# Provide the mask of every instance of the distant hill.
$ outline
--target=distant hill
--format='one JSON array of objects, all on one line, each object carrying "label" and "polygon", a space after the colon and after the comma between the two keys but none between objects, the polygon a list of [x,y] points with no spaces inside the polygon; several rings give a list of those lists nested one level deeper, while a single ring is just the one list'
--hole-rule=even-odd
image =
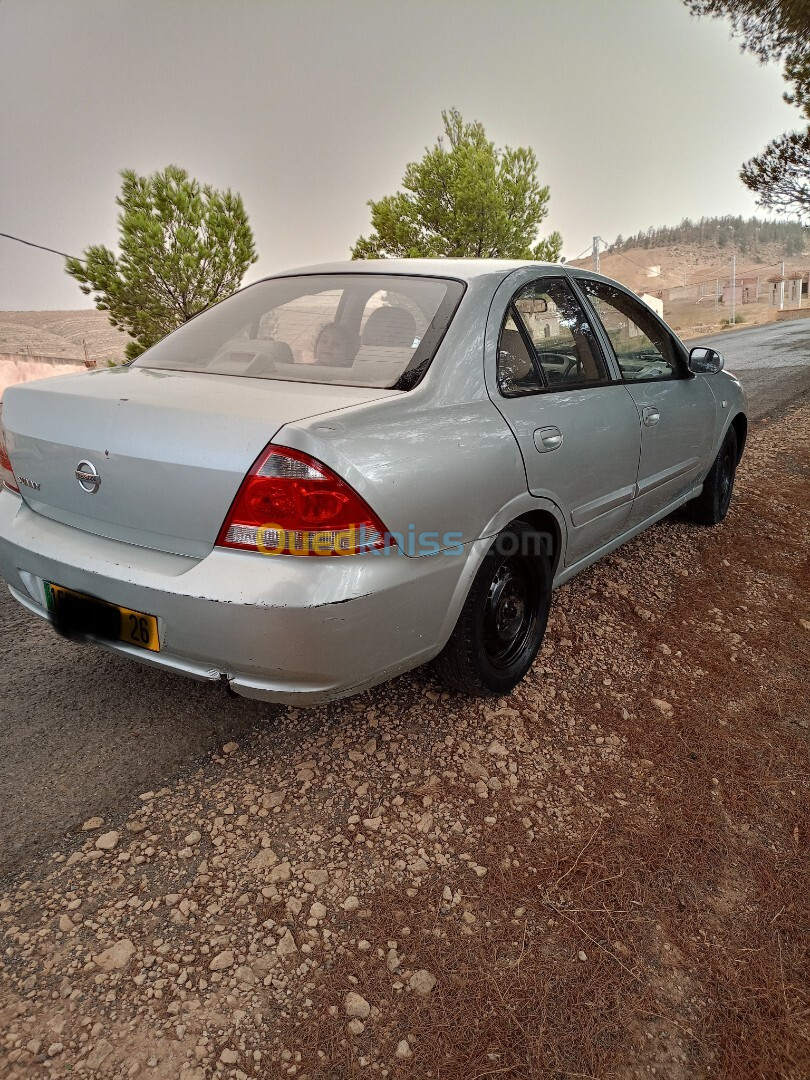
[{"label": "distant hill", "polygon": [[[742,278],[758,279],[757,301],[737,306],[736,319],[753,324],[773,320],[776,310],[767,303],[768,281],[781,275],[783,263],[787,277],[802,276],[806,282],[810,267],[810,231],[795,223],[726,216],[696,220],[685,219],[677,226],[654,228],[627,238],[619,235],[600,255],[599,272],[618,280],[639,294],[648,292],[664,301],[664,317],[681,333],[708,333],[722,325],[730,314],[722,302],[714,302],[731,279],[732,257],[737,257],[735,270],[738,286]],[[571,262],[574,266],[591,269],[594,263],[591,256]]]},{"label": "distant hill", "polygon": [[[758,219],[727,216],[695,220],[685,219],[677,226],[653,228],[626,238],[620,235],[600,254],[600,272],[621,281],[634,290],[651,292],[691,285],[716,277],[724,280],[730,276],[732,255],[737,257],[737,276],[744,274],[758,275],[765,279],[780,272],[783,261],[787,270],[810,271],[810,231],[793,222],[771,222]],[[592,256],[573,261],[573,266],[593,268]]]},{"label": "distant hill", "polygon": [[0,353],[44,355],[85,360],[85,349],[87,359],[102,361],[109,359],[119,361],[124,359],[124,351],[129,337],[111,326],[106,313],[92,309],[62,311],[0,311]]},{"label": "distant hill", "polygon": [[690,245],[704,251],[729,252],[755,257],[758,253],[775,248],[788,257],[801,255],[810,248],[810,231],[797,222],[785,221],[768,221],[756,218],[746,219],[729,215],[721,217],[705,217],[695,221],[685,217],[679,225],[648,229],[626,238],[620,235],[607,248],[611,253],[633,249],[667,248]]}]

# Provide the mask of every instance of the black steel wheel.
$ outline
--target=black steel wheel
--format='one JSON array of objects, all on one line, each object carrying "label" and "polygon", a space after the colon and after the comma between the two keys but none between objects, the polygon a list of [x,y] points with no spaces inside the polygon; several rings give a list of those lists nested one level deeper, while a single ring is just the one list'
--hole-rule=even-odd
[{"label": "black steel wheel", "polygon": [[718,524],[726,517],[732,498],[738,458],[738,445],[735,429],[730,427],[716,458],[706,478],[701,495],[687,504],[687,510],[691,519],[697,523],[710,526]]},{"label": "black steel wheel", "polygon": [[551,568],[543,537],[523,521],[512,522],[496,539],[479,568],[454,631],[436,664],[445,682],[463,692],[478,695],[502,695],[510,692],[523,678],[533,663],[542,642],[548,617],[551,594]]}]

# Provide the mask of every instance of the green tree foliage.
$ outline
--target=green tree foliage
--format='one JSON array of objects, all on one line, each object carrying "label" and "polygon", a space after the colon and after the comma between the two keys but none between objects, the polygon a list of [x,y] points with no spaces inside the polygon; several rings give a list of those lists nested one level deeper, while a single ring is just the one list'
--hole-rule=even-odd
[{"label": "green tree foliage", "polygon": [[556,231],[544,240],[537,240],[538,227],[547,214],[549,190],[537,181],[537,158],[531,148],[498,149],[487,138],[481,122],[465,123],[456,108],[442,113],[444,134],[419,162],[407,164],[400,192],[369,203],[373,233],[368,237],[360,237],[351,251],[354,259],[393,257],[496,257],[558,261],[563,239]]},{"label": "green tree foliage", "polygon": [[[741,39],[743,50],[755,54],[762,62],[782,61],[784,78],[792,88],[783,96],[787,102],[798,107],[810,122],[810,0],[683,0],[693,14],[729,18],[733,35]],[[755,193],[760,206],[810,222],[810,123],[806,130],[786,134],[768,144],[761,153],[743,165],[740,176],[744,184]]]},{"label": "green tree foliage", "polygon": [[79,282],[83,293],[93,294],[97,309],[108,311],[111,324],[128,332],[134,340],[127,345],[127,356],[130,360],[196,314],[232,293],[239,285],[246,270],[257,258],[252,231],[240,196],[228,190],[221,192],[190,178],[183,168],[172,166],[144,178],[131,170],[122,170],[122,191],[116,201],[122,212],[118,215],[120,256],[101,244],[86,248],[83,259],[67,258],[66,271]]},{"label": "green tree foliage", "polygon": [[810,121],[810,42],[808,42],[804,55],[797,53],[793,54],[786,59],[784,66],[784,75],[786,80],[792,84],[793,91],[784,95],[785,101],[800,108],[806,118]]},{"label": "green tree foliage", "polygon": [[761,153],[744,164],[739,174],[747,187],[758,194],[757,203],[764,208],[810,221],[810,126],[806,132],[790,132],[770,142]]},{"label": "green tree foliage", "polygon": [[732,34],[742,39],[742,48],[756,55],[763,61],[781,60],[791,55],[797,55],[806,48],[810,31],[810,7],[807,0],[685,0],[686,6],[696,16],[726,17],[731,23]]}]

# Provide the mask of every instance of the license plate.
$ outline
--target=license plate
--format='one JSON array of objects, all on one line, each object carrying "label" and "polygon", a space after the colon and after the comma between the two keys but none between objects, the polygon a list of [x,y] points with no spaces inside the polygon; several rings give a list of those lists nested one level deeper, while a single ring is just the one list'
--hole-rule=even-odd
[{"label": "license plate", "polygon": [[103,601],[45,581],[45,591],[48,610],[54,615],[57,629],[69,637],[90,635],[104,640],[119,641],[141,648],[157,652],[160,648],[157,617]]}]

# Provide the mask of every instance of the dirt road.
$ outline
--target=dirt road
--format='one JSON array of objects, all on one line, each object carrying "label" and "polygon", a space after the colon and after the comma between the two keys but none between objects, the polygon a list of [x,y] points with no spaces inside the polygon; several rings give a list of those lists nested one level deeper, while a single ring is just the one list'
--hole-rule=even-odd
[{"label": "dirt road", "polygon": [[785,403],[795,401],[810,390],[810,318],[806,318],[742,330],[729,331],[722,334],[690,340],[687,345],[709,345],[722,353],[726,362],[726,367],[741,379],[749,398],[751,419],[758,419],[779,410]]},{"label": "dirt road", "polygon": [[[545,646],[530,678],[507,699],[485,704],[442,692],[423,671],[327,709],[281,710],[163,787],[106,801],[104,755],[82,778],[87,827],[8,880],[0,895],[0,1078],[145,1075],[159,1080],[261,1077],[547,1077],[802,1078],[810,1071],[807,824],[810,655],[810,404],[755,427],[728,521],[705,531],[677,519],[661,523],[558,592]],[[216,706],[166,680],[153,690],[116,663],[91,690],[91,699],[120,718],[122,688],[136,697],[129,707],[189,725],[191,711]],[[81,710],[87,693],[56,664],[36,699],[36,709]],[[48,758],[39,801],[71,777]],[[221,700],[215,708],[232,716],[242,703]]]}]

